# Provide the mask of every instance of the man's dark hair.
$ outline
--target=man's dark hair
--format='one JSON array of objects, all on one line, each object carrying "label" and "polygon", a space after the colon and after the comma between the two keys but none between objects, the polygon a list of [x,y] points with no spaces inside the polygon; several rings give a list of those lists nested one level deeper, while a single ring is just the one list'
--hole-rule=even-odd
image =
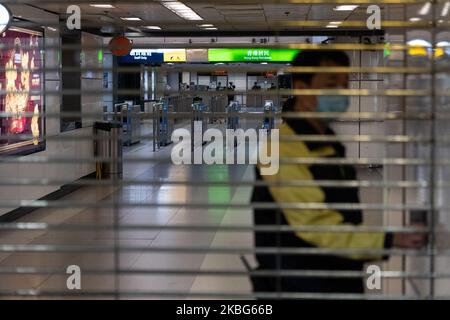
[{"label": "man's dark hair", "polygon": [[[320,66],[324,62],[333,62],[339,66],[345,67],[350,66],[350,62],[349,58],[345,52],[337,50],[303,50],[299,52],[292,63],[292,66],[297,67],[316,67]],[[292,81],[296,80],[301,81],[307,84],[311,84],[312,79],[315,74],[313,73],[296,73],[292,74]],[[284,112],[291,112],[294,110],[295,102],[295,98],[289,98],[284,104],[282,110]]]},{"label": "man's dark hair", "polygon": [[[332,62],[340,66],[346,67],[350,66],[350,62],[349,58],[345,52],[337,50],[303,50],[299,52],[292,63],[293,66],[298,67],[316,67],[320,66],[324,62]],[[298,80],[303,82],[309,85],[315,73],[294,73],[292,77],[294,80]]]}]

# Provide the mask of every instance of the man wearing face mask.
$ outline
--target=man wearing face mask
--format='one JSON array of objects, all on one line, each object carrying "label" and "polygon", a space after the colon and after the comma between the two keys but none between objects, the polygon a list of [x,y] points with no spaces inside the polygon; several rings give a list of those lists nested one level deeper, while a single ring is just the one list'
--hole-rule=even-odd
[{"label": "man wearing face mask", "polygon": [[[340,249],[362,249],[377,250],[388,249],[392,247],[418,249],[424,246],[426,241],[424,234],[418,233],[346,232],[309,231],[311,230],[281,232],[276,230],[255,231],[255,245],[257,249],[271,248],[292,249],[330,249],[336,251],[329,254],[297,253],[256,253],[259,271],[301,271],[312,270],[325,272],[326,277],[312,276],[276,276],[252,277],[253,288],[255,292],[342,293],[364,293],[363,277],[347,277],[333,276],[333,271],[363,271],[365,263],[389,258],[361,253],[336,253]],[[280,204],[298,203],[311,204],[359,204],[359,189],[352,187],[321,186],[320,181],[353,181],[357,180],[355,167],[349,165],[321,164],[281,164],[278,174],[273,176],[262,176],[258,167],[256,171],[257,180],[273,184],[255,187],[252,197],[252,203],[273,202]],[[286,137],[315,135],[335,137],[335,132],[329,127],[330,119],[317,119],[285,118],[280,127],[280,158],[342,159],[346,157],[345,147],[340,143],[332,140],[324,141],[286,141]],[[289,226],[294,227],[332,227],[359,226],[363,224],[361,211],[355,210],[304,208],[261,209],[257,208],[254,212],[255,227]],[[333,112],[338,117],[349,109],[349,96],[314,96],[301,96],[288,100],[283,107],[283,112]],[[294,89],[339,89],[348,88],[349,82],[348,73],[297,73],[293,75]],[[302,67],[349,67],[349,57],[343,52],[331,50],[305,50],[298,54],[292,66]],[[290,182],[306,182],[299,186],[286,185],[277,187],[274,183],[286,183]]]}]

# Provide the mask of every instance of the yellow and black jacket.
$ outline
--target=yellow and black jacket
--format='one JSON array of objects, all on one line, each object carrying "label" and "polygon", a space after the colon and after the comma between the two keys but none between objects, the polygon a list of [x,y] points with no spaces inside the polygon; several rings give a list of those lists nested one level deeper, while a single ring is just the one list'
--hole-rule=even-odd
[{"label": "yellow and black jacket", "polygon": [[[360,202],[357,188],[341,187],[326,187],[314,185],[314,181],[356,181],[356,172],[353,166],[344,165],[296,164],[281,164],[278,174],[273,176],[261,176],[258,167],[256,171],[257,179],[269,182],[306,181],[312,182],[312,186],[256,186],[253,192],[252,202],[302,203],[347,203],[356,204]],[[258,249],[262,247],[283,248],[311,248],[376,249],[390,248],[392,244],[392,235],[388,233],[333,232],[255,232],[255,245]],[[310,226],[362,225],[362,212],[357,210],[307,209],[254,209],[254,221],[256,226],[273,225]],[[364,262],[383,259],[384,257],[358,255],[340,256],[336,255],[298,254],[256,254],[260,269],[319,270],[362,270]],[[339,142],[314,142],[284,141],[283,136],[319,134],[307,121],[300,119],[287,119],[280,127],[280,159],[287,158],[345,158],[345,147]],[[359,292],[363,291],[361,278],[356,280],[315,278],[297,278],[289,279],[290,287],[296,281],[295,291],[324,292]],[[336,135],[328,127],[326,135]]]}]

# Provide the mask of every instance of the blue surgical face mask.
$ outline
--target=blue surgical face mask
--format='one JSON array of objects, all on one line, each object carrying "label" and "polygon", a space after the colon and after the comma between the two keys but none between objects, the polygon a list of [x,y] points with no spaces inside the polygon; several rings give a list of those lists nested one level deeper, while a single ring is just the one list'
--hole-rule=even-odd
[{"label": "blue surgical face mask", "polygon": [[[341,96],[318,96],[318,103],[316,111],[319,112],[331,112],[342,113],[346,112],[349,108],[350,104],[350,100],[348,96],[344,96],[340,95]],[[323,119],[323,121],[330,122],[334,120],[329,118],[327,119]]]}]

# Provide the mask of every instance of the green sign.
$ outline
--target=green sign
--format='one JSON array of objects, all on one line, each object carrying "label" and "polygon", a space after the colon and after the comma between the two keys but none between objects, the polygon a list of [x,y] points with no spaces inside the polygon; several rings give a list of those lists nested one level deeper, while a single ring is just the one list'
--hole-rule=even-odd
[{"label": "green sign", "polygon": [[257,48],[253,48],[243,49],[239,48],[237,49],[209,49],[208,54],[209,62],[289,62],[293,61],[295,57],[300,51],[296,49],[275,49]]},{"label": "green sign", "polygon": [[104,51],[100,50],[98,52],[98,61],[101,62],[103,61],[103,52]]}]

